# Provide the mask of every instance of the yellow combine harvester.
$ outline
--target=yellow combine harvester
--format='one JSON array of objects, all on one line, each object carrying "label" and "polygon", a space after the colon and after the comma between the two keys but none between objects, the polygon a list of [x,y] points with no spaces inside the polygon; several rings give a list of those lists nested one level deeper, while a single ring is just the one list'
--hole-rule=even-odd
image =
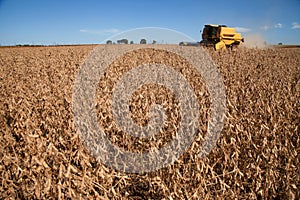
[{"label": "yellow combine harvester", "polygon": [[224,25],[216,25],[208,24],[210,25],[205,25],[203,30],[202,33],[202,40],[199,45],[208,46],[213,46],[217,50],[221,49],[225,49],[229,47],[231,48],[235,45],[239,45],[242,42],[244,42],[244,38],[242,38],[241,33],[236,33],[235,28],[231,28]]}]

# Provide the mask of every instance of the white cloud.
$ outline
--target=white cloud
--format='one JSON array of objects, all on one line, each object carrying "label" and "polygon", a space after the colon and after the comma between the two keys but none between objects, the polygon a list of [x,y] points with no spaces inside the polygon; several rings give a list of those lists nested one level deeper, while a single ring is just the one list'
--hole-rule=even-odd
[{"label": "white cloud", "polygon": [[115,34],[121,32],[121,30],[113,28],[111,29],[107,29],[103,30],[107,33],[110,33]]},{"label": "white cloud", "polygon": [[104,35],[115,34],[121,32],[121,30],[114,28],[110,29],[106,29],[98,30],[82,29],[79,30],[80,32],[94,34],[100,35]]},{"label": "white cloud", "polygon": [[261,27],[260,28],[260,29],[265,30],[265,31],[270,29],[271,27],[266,25]]},{"label": "white cloud", "polygon": [[80,32],[88,32],[88,30],[84,29],[80,29]]},{"label": "white cloud", "polygon": [[235,27],[236,31],[239,32],[243,33],[251,31],[251,29],[250,28],[240,27]]},{"label": "white cloud", "polygon": [[295,23],[292,23],[292,29],[299,29],[300,28],[300,24],[297,23],[297,22],[293,22]]},{"label": "white cloud", "polygon": [[261,29],[265,31],[266,31],[273,28],[277,28],[278,29],[283,28],[283,24],[279,23],[278,23],[273,26],[265,25],[259,28]]},{"label": "white cloud", "polygon": [[278,23],[273,26],[276,28],[282,28],[284,26],[280,23]]}]

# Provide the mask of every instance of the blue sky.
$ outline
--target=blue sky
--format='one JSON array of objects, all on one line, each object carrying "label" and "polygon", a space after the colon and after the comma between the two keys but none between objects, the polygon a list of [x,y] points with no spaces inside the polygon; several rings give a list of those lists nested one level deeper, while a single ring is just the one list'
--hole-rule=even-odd
[{"label": "blue sky", "polygon": [[[274,44],[281,42],[285,44],[300,44],[300,0],[257,0],[247,1],[239,0],[224,1],[215,0],[211,1],[191,0],[151,0],[146,1],[122,0],[97,1],[87,0],[65,0],[0,0],[0,45],[29,44],[67,44],[90,43],[100,43],[107,38],[126,30],[144,27],[159,27],[176,30],[185,34],[191,37],[197,41],[200,41],[200,32],[204,24],[210,23],[215,24],[224,24],[235,27],[247,38],[247,35],[261,35],[266,42]],[[168,42],[167,36],[164,42]]]}]

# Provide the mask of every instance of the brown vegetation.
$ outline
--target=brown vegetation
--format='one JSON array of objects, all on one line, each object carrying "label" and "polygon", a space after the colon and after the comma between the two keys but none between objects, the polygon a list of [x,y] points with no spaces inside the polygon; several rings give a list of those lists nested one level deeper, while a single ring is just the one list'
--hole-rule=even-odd
[{"label": "brown vegetation", "polygon": [[[169,167],[145,174],[127,174],[113,170],[96,161],[82,144],[73,124],[72,107],[72,89],[74,80],[80,66],[94,46],[61,46],[63,47],[0,48],[0,194],[0,198],[25,199],[73,198],[94,199],[208,199],[220,198],[233,199],[300,199],[300,176],[299,165],[300,143],[299,130],[300,120],[299,116],[300,110],[300,48],[252,49],[240,48],[234,51],[218,52],[207,50],[215,62],[223,77],[227,96],[227,110],[224,128],[215,148],[205,159],[200,159],[196,156],[201,144],[201,136],[196,140],[189,150],[179,160]],[[133,113],[133,117],[138,122],[144,124],[147,118],[141,120]],[[131,104],[140,103],[141,99],[133,97]]]}]

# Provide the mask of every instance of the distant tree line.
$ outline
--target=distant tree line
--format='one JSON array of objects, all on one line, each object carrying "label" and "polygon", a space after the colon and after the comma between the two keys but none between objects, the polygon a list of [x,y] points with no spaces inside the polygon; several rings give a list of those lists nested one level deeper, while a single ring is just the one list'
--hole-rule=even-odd
[{"label": "distant tree line", "polygon": [[23,47],[38,47],[47,46],[45,45],[39,45],[25,44],[18,44],[14,46]]},{"label": "distant tree line", "polygon": [[[126,39],[119,39],[121,40],[117,40],[117,44],[129,44],[127,43],[131,44],[134,44],[134,41],[130,41],[130,42]],[[141,39],[139,44],[147,44],[147,40],[143,38],[144,39]],[[107,44],[114,44],[116,43],[111,40],[107,40],[106,43]],[[154,40],[153,39],[152,44],[156,44],[157,42],[158,41]]]}]

